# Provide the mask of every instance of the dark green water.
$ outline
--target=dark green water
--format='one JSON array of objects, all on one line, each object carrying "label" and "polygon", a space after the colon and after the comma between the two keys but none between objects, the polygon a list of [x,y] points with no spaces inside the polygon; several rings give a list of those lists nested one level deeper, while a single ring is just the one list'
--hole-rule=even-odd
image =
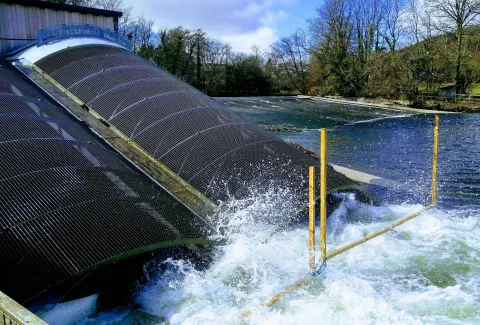
[{"label": "dark green water", "polygon": [[[412,202],[427,203],[431,180],[432,149],[433,141],[433,115],[421,114],[408,114],[397,111],[334,104],[308,99],[264,97],[266,98],[216,98],[221,102],[228,106],[238,113],[260,124],[300,129],[302,132],[275,132],[274,134],[289,142],[294,142],[318,153],[319,149],[319,129],[324,127],[328,129],[328,158],[330,162],[395,181],[403,185],[403,191],[383,194],[390,203]],[[440,207],[452,208],[457,207],[480,207],[480,114],[445,114],[440,117],[438,185],[438,199]]]}]

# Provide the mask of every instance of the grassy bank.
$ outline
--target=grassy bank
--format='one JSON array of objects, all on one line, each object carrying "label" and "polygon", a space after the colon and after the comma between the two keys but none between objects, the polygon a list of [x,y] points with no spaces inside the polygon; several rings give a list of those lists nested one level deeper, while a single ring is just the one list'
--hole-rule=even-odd
[{"label": "grassy bank", "polygon": [[414,108],[431,109],[435,110],[455,112],[470,113],[480,113],[480,102],[476,102],[458,101],[457,102],[451,101],[429,100],[424,101],[414,102],[409,105]]}]

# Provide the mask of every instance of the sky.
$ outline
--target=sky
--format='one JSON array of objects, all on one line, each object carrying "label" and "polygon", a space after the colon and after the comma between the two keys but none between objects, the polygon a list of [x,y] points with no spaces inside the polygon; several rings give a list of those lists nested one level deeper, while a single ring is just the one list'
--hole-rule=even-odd
[{"label": "sky", "polygon": [[181,0],[124,0],[125,5],[133,7],[132,12],[133,16],[139,16],[143,14],[147,19],[155,20],[154,30],[165,27],[172,28],[180,25],[190,29],[202,29],[211,37],[230,44],[233,51],[251,53],[252,45],[257,45],[261,50],[266,51],[272,43],[282,37],[292,34],[297,28],[307,28],[307,19],[315,16],[315,9],[322,0]]}]

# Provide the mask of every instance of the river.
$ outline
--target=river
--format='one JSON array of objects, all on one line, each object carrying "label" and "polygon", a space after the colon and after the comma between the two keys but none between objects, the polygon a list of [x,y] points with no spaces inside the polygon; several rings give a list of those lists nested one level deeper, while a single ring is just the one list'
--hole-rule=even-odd
[{"label": "river", "polygon": [[[328,261],[327,268],[308,284],[282,299],[271,308],[259,306],[287,286],[308,275],[307,228],[305,222],[289,227],[259,221],[265,216],[282,218],[291,213],[286,204],[288,193],[258,195],[247,202],[228,202],[225,213],[218,217],[227,243],[215,249],[213,262],[204,270],[195,269],[187,260],[169,260],[161,262],[164,270],[137,291],[135,312],[130,306],[94,315],[95,296],[50,312],[45,319],[54,324],[137,324],[133,318],[146,324],[162,323],[167,324],[480,324],[480,114],[441,115],[438,178],[438,206],[394,230]],[[295,129],[299,132],[274,133],[289,142],[294,142],[318,153],[319,127],[328,128],[328,156],[329,162],[385,178],[396,184],[393,188],[369,187],[381,203],[377,206],[367,206],[356,201],[353,195],[342,195],[343,202],[328,219],[327,248],[332,249],[348,243],[428,205],[430,197],[433,132],[433,116],[409,114],[396,111],[327,103],[315,100],[286,97],[265,97],[261,98],[220,98],[216,99],[258,124]],[[241,317],[246,310],[251,312],[250,317]]]}]

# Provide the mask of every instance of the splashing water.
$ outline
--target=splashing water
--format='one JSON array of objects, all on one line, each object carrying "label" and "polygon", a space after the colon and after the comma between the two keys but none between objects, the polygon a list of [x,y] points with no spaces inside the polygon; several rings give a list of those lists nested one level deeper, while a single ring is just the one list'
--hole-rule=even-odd
[{"label": "splashing water", "polygon": [[[213,252],[213,262],[206,268],[200,270],[187,260],[171,258],[158,263],[158,272],[147,285],[138,289],[135,309],[129,306],[98,314],[91,313],[86,300],[81,301],[81,315],[72,308],[59,308],[48,313],[54,324],[76,323],[81,324],[406,324],[480,324],[480,223],[478,163],[480,139],[478,114],[442,117],[440,135],[439,206],[387,233],[328,261],[326,269],[306,285],[284,297],[270,308],[260,306],[292,283],[308,276],[308,227],[306,221],[296,221],[296,204],[288,191],[271,191],[263,195],[255,194],[244,200],[231,200],[223,205],[223,213],[213,220],[218,227],[211,237],[222,242]],[[423,116],[390,118],[391,113],[365,109],[343,108],[346,122],[335,122],[330,133],[330,158],[333,162],[407,184],[416,192],[430,185],[431,127]],[[423,192],[413,197],[395,194],[395,198],[382,192],[382,198],[394,204],[377,207],[360,204],[351,193],[336,196],[343,202],[328,218],[327,248],[331,251],[423,208],[428,195]],[[320,125],[313,112],[318,108],[311,103],[311,112],[304,116],[292,108],[286,114],[267,105],[288,105],[279,100],[268,99],[271,103],[263,103],[265,113],[255,112],[256,122],[264,123],[268,120],[295,127],[316,129]],[[312,150],[318,146],[318,133],[302,132],[286,136]],[[317,115],[323,119],[329,117],[323,105]],[[366,118],[372,121],[342,126]],[[250,317],[241,317],[247,311],[251,312]],[[387,114],[383,120],[374,119]]]},{"label": "splashing water", "polygon": [[[164,317],[167,324],[470,324],[480,324],[480,233],[478,197],[478,149],[480,138],[477,125],[480,120],[478,115],[442,116],[440,138],[439,195],[440,207],[429,211],[389,232],[328,261],[326,270],[311,282],[283,298],[270,308],[260,306],[285,288],[308,274],[308,236],[306,223],[296,223],[287,227],[285,222],[291,214],[286,196],[272,194],[258,195],[248,202],[231,201],[229,208],[218,221],[225,228],[216,235],[227,237],[226,245],[216,249],[214,261],[207,270],[195,271],[188,262],[170,260],[166,263],[170,266],[165,274],[160,274],[139,292],[137,300],[148,313]],[[371,109],[323,106],[303,101],[285,104],[269,99],[272,103],[289,108],[288,114],[275,108],[267,108],[252,115],[256,122],[266,124],[270,122],[303,128],[334,127],[330,137],[330,158],[342,165],[385,177],[407,184],[420,195],[383,195],[391,205],[373,207],[358,203],[352,195],[344,195],[342,203],[328,219],[327,247],[331,251],[423,208],[424,201],[428,195],[418,190],[429,187],[432,131],[430,117],[424,116],[388,118],[399,114]],[[285,135],[312,150],[317,150],[318,134],[305,132]],[[329,119],[339,116],[347,121],[328,125]],[[294,105],[310,105],[307,116]],[[279,226],[266,221],[281,218]],[[240,107],[237,111],[244,115],[252,114]],[[245,311],[251,311],[250,318],[241,317]],[[363,120],[371,120],[365,123],[344,125]]]},{"label": "splashing water", "polygon": [[[344,254],[329,260],[327,269],[310,283],[282,299],[271,308],[259,306],[288,286],[308,274],[307,228],[305,224],[297,224],[287,228],[259,221],[258,211],[275,210],[280,215],[275,199],[260,197],[251,207],[230,210],[221,217],[224,222],[222,234],[227,234],[227,243],[216,250],[214,261],[208,269],[199,272],[187,261],[170,259],[164,262],[169,266],[165,273],[160,274],[139,292],[137,299],[147,313],[163,317],[168,324],[312,324],[321,321],[328,324],[467,324],[480,322],[480,278],[480,263],[478,253],[480,245],[476,239],[480,234],[480,226],[477,221],[478,211],[450,211],[432,210],[392,231]],[[328,220],[328,249],[339,247],[420,209],[421,205],[401,205],[382,207],[370,207],[357,202],[350,194]],[[246,310],[252,312],[248,319],[241,316]],[[370,219],[361,218],[367,214]]]},{"label": "splashing water", "polygon": [[[270,308],[260,306],[292,283],[308,275],[308,241],[307,224],[303,222],[292,223],[287,217],[280,223],[269,222],[276,216],[283,216],[291,212],[286,193],[273,195],[269,193],[250,200],[248,204],[243,200],[229,202],[226,212],[217,217],[218,231],[211,236],[215,239],[224,239],[224,245],[215,248],[212,265],[203,270],[198,270],[187,260],[169,258],[160,264],[162,270],[145,286],[138,290],[136,301],[141,307],[134,320],[146,324],[315,324],[319,322],[331,324],[480,324],[480,244],[477,239],[480,235],[479,210],[431,210],[400,227],[330,260],[326,269],[309,283],[283,298]],[[334,249],[361,237],[411,213],[421,210],[424,206],[408,204],[374,207],[358,203],[352,194],[338,194],[344,200],[328,219],[328,249]],[[48,313],[51,324],[128,324],[127,317],[133,312],[127,308],[88,316],[85,311],[91,311],[87,301],[96,302],[95,297],[78,301],[79,309],[71,304]],[[252,311],[249,317],[241,316],[245,311]]]}]

